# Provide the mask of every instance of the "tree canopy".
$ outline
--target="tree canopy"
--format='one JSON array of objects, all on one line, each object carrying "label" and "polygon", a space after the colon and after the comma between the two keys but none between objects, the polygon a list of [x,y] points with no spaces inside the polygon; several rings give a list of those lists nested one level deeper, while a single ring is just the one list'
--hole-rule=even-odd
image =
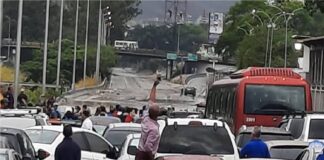
[{"label": "tree canopy", "polygon": [[[267,4],[265,0],[258,0],[254,1],[242,0],[232,7],[226,17],[225,22],[224,32],[221,36],[216,47],[216,52],[225,54],[223,56],[236,57],[238,67],[243,68],[251,66],[265,66],[265,56],[267,44],[268,31],[271,36],[271,27],[268,29],[269,25],[271,26],[270,18],[275,23],[272,47],[272,67],[283,67],[284,62],[285,42],[285,23],[288,18],[288,61],[287,63],[288,67],[296,67],[297,63],[298,53],[294,52],[293,45],[292,35],[302,35],[317,36],[323,34],[324,24],[324,15],[319,12],[313,13],[300,2],[296,1],[285,1],[273,6]],[[283,12],[291,14],[290,19],[288,15],[283,14]],[[251,13],[254,9],[254,14]]]},{"label": "tree canopy", "polygon": [[198,48],[198,44],[207,43],[207,30],[203,26],[190,24],[184,24],[186,25],[174,26],[169,26],[165,25],[161,26],[157,26],[149,25],[144,27],[140,26],[136,26],[132,31],[131,30],[127,39],[132,40],[139,41],[139,48],[155,49],[159,49],[163,50],[174,51],[177,49],[177,40],[178,28],[180,31],[180,50],[191,52],[196,52]]},{"label": "tree canopy", "polygon": [[[24,1],[23,12],[23,20],[22,39],[26,41],[44,41],[45,20],[46,4],[46,0],[39,0],[35,1]],[[102,0],[102,8],[109,6],[112,16],[113,27],[111,33],[111,38],[112,40],[124,38],[124,33],[127,29],[126,22],[141,13],[141,10],[137,8],[141,0],[114,1],[106,0]],[[74,39],[75,16],[76,10],[76,0],[65,0],[64,2],[63,37],[69,39]],[[3,36],[4,38],[8,37],[8,25],[9,21],[7,17],[11,18],[11,35],[15,40],[16,34],[18,8],[18,1],[4,0],[4,19]],[[58,39],[59,29],[60,8],[61,0],[50,0],[49,37],[49,43]],[[89,39],[89,43],[96,43],[97,37],[99,2],[98,0],[90,0]],[[79,0],[79,15],[78,42],[84,43],[85,38],[85,34],[86,22],[86,9],[87,1]]]}]

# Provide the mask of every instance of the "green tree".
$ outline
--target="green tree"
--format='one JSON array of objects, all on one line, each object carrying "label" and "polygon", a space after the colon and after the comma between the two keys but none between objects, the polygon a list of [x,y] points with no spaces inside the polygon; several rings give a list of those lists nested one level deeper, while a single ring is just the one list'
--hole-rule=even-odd
[{"label": "green tree", "polygon": [[[71,83],[72,78],[73,60],[73,53],[74,55],[73,48],[74,44],[73,41],[68,40],[64,39],[62,43],[62,52],[61,67],[61,71],[60,75],[62,80]],[[33,59],[29,61],[23,63],[21,67],[24,72],[28,75],[29,79],[35,82],[41,82],[42,80],[43,52],[39,50],[35,50],[33,54]],[[114,66],[116,62],[116,57],[115,52],[112,47],[108,46],[102,46],[101,50],[100,73],[105,77],[110,74],[110,68]],[[56,81],[57,61],[57,43],[49,47],[47,64],[47,82],[52,84]],[[77,51],[76,68],[76,81],[77,81],[83,78],[83,67],[84,51],[83,46],[79,46]],[[93,46],[88,47],[87,75],[94,75],[95,64],[96,58],[96,48]]]},{"label": "green tree", "polygon": [[195,52],[199,46],[197,44],[207,43],[207,30],[203,26],[197,25],[188,24],[184,25],[178,26],[176,28],[164,25],[165,26],[154,26],[150,25],[145,27],[137,26],[129,33],[128,40],[134,40],[139,42],[139,48],[155,49],[159,49],[164,50],[173,51],[177,49],[177,29],[180,29],[180,50],[191,52]]},{"label": "green tree", "polygon": [[[266,47],[269,19],[264,13],[268,14],[270,17],[274,17],[273,20],[277,26],[274,29],[274,35],[272,51],[272,66],[277,67],[282,67],[284,63],[285,41],[285,22],[284,15],[277,8],[267,5],[264,0],[250,1],[244,0],[239,2],[231,8],[228,15],[226,16],[224,32],[221,36],[216,47],[217,53],[221,53],[225,56],[236,57],[238,68],[245,68],[251,66],[264,66],[265,60]],[[317,35],[323,33],[324,21],[322,13],[318,13],[311,15],[309,11],[305,9],[302,9],[303,5],[302,3],[294,1],[285,1],[276,6],[288,13],[296,11],[289,21],[288,26],[288,67],[297,67],[297,55],[292,48],[293,42],[291,36],[295,34],[312,35]],[[255,9],[258,16],[254,16],[251,12]],[[265,13],[257,12],[259,11],[263,11]]]},{"label": "green tree", "polygon": [[[46,4],[46,0],[37,0],[31,1],[24,1],[23,12],[23,23],[22,36],[24,41],[44,41],[44,36]],[[106,0],[102,0],[102,8],[109,6],[112,13],[112,20],[114,27],[111,32],[111,38],[112,40],[124,38],[124,33],[127,28],[125,23],[142,12],[138,7],[140,0],[114,1]],[[74,39],[75,16],[76,10],[76,0],[69,0],[64,3],[63,37],[69,39]],[[58,40],[60,11],[60,1],[54,0],[50,0],[49,37],[49,42]],[[89,43],[95,44],[97,41],[98,15],[99,11],[99,1],[95,0],[90,0],[90,8],[89,31]],[[12,32],[11,37],[16,37],[16,32],[18,8],[18,1],[4,0],[4,17],[8,16],[11,18],[11,28]],[[86,9],[87,1],[80,1],[79,8],[79,17],[78,42],[83,43],[85,38],[85,31],[86,15]],[[8,19],[4,18],[3,37],[7,37],[8,29]]]}]

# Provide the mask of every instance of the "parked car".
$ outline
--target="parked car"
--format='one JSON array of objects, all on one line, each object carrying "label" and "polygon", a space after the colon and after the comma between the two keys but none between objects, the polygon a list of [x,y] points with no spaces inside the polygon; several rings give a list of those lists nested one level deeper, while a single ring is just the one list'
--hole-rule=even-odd
[{"label": "parked car", "polygon": [[173,118],[190,118],[194,117],[197,118],[201,118],[203,117],[203,113],[194,111],[173,111],[168,113],[168,117]]},{"label": "parked car", "polygon": [[166,156],[155,158],[155,160],[222,160],[222,158],[217,157],[213,156],[209,156],[195,155],[174,155],[170,156]]},{"label": "parked car", "polygon": [[129,134],[123,144],[122,148],[120,152],[120,156],[119,156],[118,160],[135,160],[135,156],[138,148],[139,142],[139,140],[141,136],[141,134]]},{"label": "parked car", "polygon": [[27,109],[9,109],[5,110],[0,110],[0,121],[1,127],[5,127],[23,129],[28,128],[33,126],[42,125],[48,125],[47,120],[48,122],[48,117],[45,115],[41,114],[37,114],[37,110]]},{"label": "parked car", "polygon": [[109,125],[109,129],[106,130],[103,135],[104,135],[104,138],[110,142],[111,142],[111,144],[119,149],[119,151],[121,150],[123,142],[124,142],[129,134],[141,133],[141,125],[136,123],[114,123]]},{"label": "parked car", "polygon": [[324,142],[324,129],[323,131],[324,125],[324,115],[323,113],[319,113],[313,112],[315,113],[308,113],[304,115],[296,116],[292,118],[289,118],[288,123],[286,129],[291,132],[294,138],[301,141],[311,142],[315,140],[320,140]]},{"label": "parked car", "polygon": [[21,156],[20,158],[19,152],[18,154],[15,150],[11,149],[0,149],[0,160],[21,160]]},{"label": "parked car", "polygon": [[94,127],[95,131],[101,135],[103,135],[104,132],[109,129],[109,125],[113,123],[121,123],[121,120],[120,119],[115,117],[99,116],[92,116],[94,117],[90,117],[90,121],[91,120],[93,124],[93,129]]},{"label": "parked car", "polygon": [[[282,128],[270,127],[261,127],[261,136],[260,138],[265,141],[274,140],[292,140],[294,139],[291,133],[288,131]],[[236,143],[239,148],[241,148],[245,146],[251,139],[252,138],[251,135],[253,131],[254,127],[251,126],[251,127],[242,126],[236,138]]]},{"label": "parked car", "polygon": [[324,145],[322,142],[315,140],[317,141],[314,141],[310,143],[309,142],[309,147],[308,147],[301,152],[296,159],[297,160],[316,160],[319,155],[323,153]]},{"label": "parked car", "polygon": [[33,145],[27,134],[22,130],[20,129],[8,128],[4,127],[0,127],[0,148],[5,149],[11,149],[15,151],[17,153],[9,153],[6,151],[1,152],[2,154],[7,153],[7,156],[3,156],[3,157],[7,157],[10,155],[8,154],[19,155],[19,159],[30,160],[44,159],[47,157],[48,153],[43,150],[38,150],[38,152],[36,153]]},{"label": "parked car", "polygon": [[308,147],[309,143],[301,141],[277,140],[273,140],[275,141],[267,141],[265,142],[267,145],[269,149],[270,155],[271,158],[275,158],[291,160],[295,160],[300,153],[306,148]]},{"label": "parked car", "polygon": [[[118,155],[117,149],[112,146],[109,142],[100,135],[92,131],[80,128],[73,127],[73,133],[72,138],[80,147],[82,151],[81,156],[82,159],[102,160],[111,159],[116,159]],[[51,154],[46,160],[54,160],[54,155],[56,147],[62,142],[64,138],[63,131],[63,126],[45,126],[41,127],[37,126],[26,129],[26,132],[31,139],[35,147],[36,148],[45,150]]]},{"label": "parked car", "polygon": [[174,119],[168,118],[170,119],[160,120],[158,122],[160,126],[159,128],[161,137],[156,157],[161,157],[171,155],[177,155],[181,154],[186,155],[193,155],[208,156],[217,157],[226,160],[230,160],[239,159],[239,155],[238,150],[235,144],[234,136],[231,132],[227,124],[224,122],[216,120],[202,119]]},{"label": "parked car", "polygon": [[186,96],[188,95],[192,95],[194,98],[196,95],[196,88],[194,87],[186,87],[182,89],[181,88],[181,93]]}]

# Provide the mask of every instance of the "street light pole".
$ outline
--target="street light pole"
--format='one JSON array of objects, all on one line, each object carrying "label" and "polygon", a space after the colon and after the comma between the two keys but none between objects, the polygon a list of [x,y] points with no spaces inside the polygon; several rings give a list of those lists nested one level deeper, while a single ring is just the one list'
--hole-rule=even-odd
[{"label": "street light pole", "polygon": [[14,107],[17,107],[18,87],[19,89],[19,75],[20,63],[21,45],[22,22],[23,4],[23,0],[19,0],[18,15],[17,34],[16,51],[17,49],[16,56],[16,62],[15,71],[15,75],[14,88],[15,86],[14,93]]},{"label": "street light pole", "polygon": [[287,49],[288,45],[288,22],[290,18],[290,16],[287,18],[285,14],[285,46],[284,61],[284,68],[288,67],[287,66],[287,51],[288,47]]},{"label": "street light pole", "polygon": [[48,31],[49,15],[49,6],[50,0],[47,0],[46,3],[46,16],[45,29],[45,33],[44,48],[43,65],[43,71],[42,88],[42,94],[45,95],[46,89],[46,75],[47,67],[46,69],[47,65],[47,56],[48,40]]},{"label": "street light pole", "polygon": [[96,81],[99,82],[99,75],[100,59],[100,55],[101,39],[101,28],[102,30],[101,26],[102,16],[101,4],[101,0],[99,0],[99,7],[98,22],[98,34],[97,39],[98,37],[97,42],[97,48],[96,63],[96,69],[95,73]]},{"label": "street light pole", "polygon": [[267,67],[268,55],[269,46],[269,42],[270,28],[271,27],[268,23],[267,26],[267,38],[266,47],[266,51],[265,58],[264,67]]},{"label": "street light pole", "polygon": [[273,40],[274,32],[275,25],[272,21],[271,23],[271,31],[270,44],[269,59],[269,67],[271,67],[272,59],[272,48],[273,42],[272,44]]},{"label": "street light pole", "polygon": [[74,53],[73,66],[73,70],[72,85],[72,90],[76,89],[75,88],[75,84],[76,72],[76,66],[77,50],[77,41],[78,35],[77,37],[78,33],[78,22],[79,6],[79,0],[75,0],[77,1],[76,14],[75,29],[74,45]]},{"label": "street light pole", "polygon": [[177,53],[180,54],[180,27],[181,29],[180,24],[178,24],[178,29],[177,42]]},{"label": "street light pole", "polygon": [[87,59],[88,43],[88,36],[89,20],[89,8],[90,4],[89,2],[91,1],[87,0],[87,10],[86,25],[86,30],[85,45],[84,61],[84,66],[83,81],[83,88],[85,88],[86,70],[87,70]]},{"label": "street light pole", "polygon": [[8,38],[10,41],[9,45],[8,43],[7,54],[7,60],[9,60],[10,50],[11,36],[11,18],[8,16],[5,17],[8,19]]},{"label": "street light pole", "polygon": [[60,90],[59,89],[60,81],[60,74],[61,58],[61,50],[62,38],[62,34],[63,20],[63,16],[64,12],[63,14],[64,8],[63,10],[64,6],[64,0],[61,0],[60,17],[60,21],[59,36],[58,53],[57,65],[57,69],[56,86],[56,91]]}]

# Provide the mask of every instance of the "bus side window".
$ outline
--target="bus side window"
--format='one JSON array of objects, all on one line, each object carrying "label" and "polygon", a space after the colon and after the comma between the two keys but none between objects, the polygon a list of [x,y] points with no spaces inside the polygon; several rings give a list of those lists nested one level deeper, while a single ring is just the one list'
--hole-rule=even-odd
[{"label": "bus side window", "polygon": [[212,98],[213,92],[213,90],[209,90],[208,94],[207,103],[206,108],[207,106],[206,111],[206,116],[205,114],[206,118],[210,118],[210,115],[213,114],[212,108],[214,107],[213,104],[214,100],[213,102],[213,96]]},{"label": "bus side window", "polygon": [[221,90],[217,90],[216,94],[217,92],[216,96],[217,94],[216,98],[217,96],[215,103],[216,101],[215,106],[215,110],[216,108],[215,112],[218,117],[220,115],[221,105],[221,99],[222,95]]},{"label": "bus side window", "polygon": [[235,87],[233,88],[232,89],[231,94],[232,92],[231,103],[232,101],[230,108],[231,108],[230,117],[233,118],[234,118],[236,109],[236,96]]},{"label": "bus side window", "polygon": [[227,102],[227,98],[228,94],[226,93],[228,93],[226,88],[223,88],[222,91],[222,96],[223,94],[222,101],[222,106],[221,113],[223,118],[227,117],[226,116],[226,112]]}]

